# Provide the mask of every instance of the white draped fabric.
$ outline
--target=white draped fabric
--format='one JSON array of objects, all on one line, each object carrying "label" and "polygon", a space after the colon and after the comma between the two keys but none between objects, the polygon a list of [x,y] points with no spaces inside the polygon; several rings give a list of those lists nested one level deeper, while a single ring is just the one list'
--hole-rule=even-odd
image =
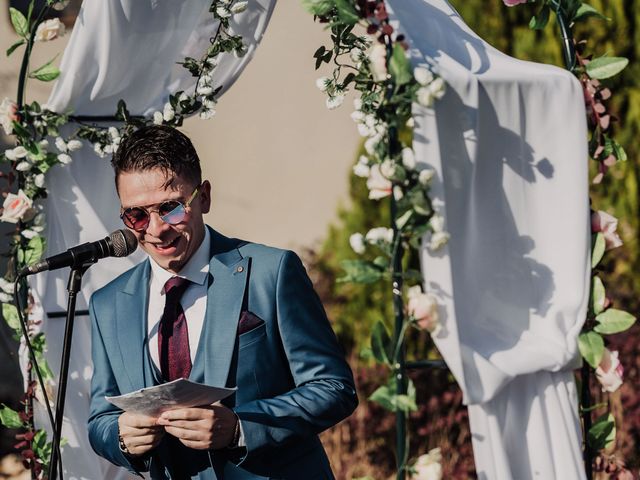
[{"label": "white draped fabric", "polygon": [[[199,58],[206,49],[217,28],[208,11],[210,0],[85,0],[61,64],[62,73],[48,102],[51,109],[62,112],[70,109],[77,115],[114,115],[119,98],[125,100],[132,115],[146,114],[162,108],[170,93],[180,90],[193,92],[196,79],[177,63],[186,56]],[[52,168],[47,178],[48,198],[46,203],[48,254],[55,254],[75,245],[104,237],[111,231],[122,227],[119,217],[119,205],[108,158],[98,158],[87,144],[74,155],[74,160],[69,166]],[[86,433],[91,373],[90,328],[88,315],[76,317],[63,434],[69,443],[64,448],[62,457],[67,479],[128,478],[125,470],[114,467],[91,453]],[[248,47],[248,53],[241,58],[224,54],[214,74],[215,85],[228,89],[250,60],[264,32],[276,0],[252,0],[250,9],[233,17],[231,23],[234,33],[242,35]],[[37,301],[45,312],[43,328],[48,340],[48,359],[57,374],[65,318],[52,318],[50,313],[66,311],[67,269],[36,276],[31,279]],[[124,259],[112,259],[95,264],[85,276],[77,308],[86,310],[91,293],[141,259],[140,252]],[[48,425],[41,414],[38,423]]]},{"label": "white draped fabric", "polygon": [[478,478],[502,480],[553,479],[584,479],[576,389],[571,370],[577,365],[577,338],[585,317],[589,290],[589,210],[585,108],[581,87],[575,77],[561,68],[516,60],[497,51],[473,33],[445,0],[389,0],[400,27],[410,38],[413,64],[428,64],[449,83],[446,95],[431,109],[418,107],[414,143],[418,159],[431,165],[437,173],[432,190],[437,211],[444,216],[452,239],[442,251],[432,252],[425,247],[421,255],[427,290],[438,297],[443,330],[434,340],[463,391],[469,412]]}]

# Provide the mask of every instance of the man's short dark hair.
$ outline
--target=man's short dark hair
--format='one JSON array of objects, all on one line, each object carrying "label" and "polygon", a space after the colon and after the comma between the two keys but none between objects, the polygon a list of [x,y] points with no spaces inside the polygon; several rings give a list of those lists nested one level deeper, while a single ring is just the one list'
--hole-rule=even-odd
[{"label": "man's short dark hair", "polygon": [[201,169],[199,157],[192,143],[188,137],[173,127],[153,125],[141,128],[123,138],[117,151],[113,156],[111,161],[115,174],[116,187],[117,189],[119,175],[124,172],[144,171],[155,169],[160,169],[167,174],[168,185],[176,175],[193,182],[196,186],[201,183]]}]

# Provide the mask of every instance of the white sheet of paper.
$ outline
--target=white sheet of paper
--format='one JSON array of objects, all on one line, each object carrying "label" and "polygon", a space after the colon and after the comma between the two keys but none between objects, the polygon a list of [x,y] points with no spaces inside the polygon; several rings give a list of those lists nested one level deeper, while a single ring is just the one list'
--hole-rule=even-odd
[{"label": "white sheet of paper", "polygon": [[235,392],[237,388],[221,388],[195,383],[185,379],[178,379],[173,381],[152,387],[142,389],[123,395],[110,397],[105,395],[106,400],[125,411],[153,416],[157,416],[165,411],[179,408],[209,405],[227,397]]}]

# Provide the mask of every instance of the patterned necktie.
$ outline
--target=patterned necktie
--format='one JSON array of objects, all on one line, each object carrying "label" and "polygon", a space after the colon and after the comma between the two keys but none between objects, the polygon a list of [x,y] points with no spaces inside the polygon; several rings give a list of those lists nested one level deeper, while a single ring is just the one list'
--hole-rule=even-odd
[{"label": "patterned necktie", "polygon": [[173,276],[164,285],[166,301],[158,332],[158,344],[161,370],[163,378],[168,382],[179,378],[188,378],[192,367],[189,344],[187,321],[182,307],[179,300],[191,282],[187,279]]}]

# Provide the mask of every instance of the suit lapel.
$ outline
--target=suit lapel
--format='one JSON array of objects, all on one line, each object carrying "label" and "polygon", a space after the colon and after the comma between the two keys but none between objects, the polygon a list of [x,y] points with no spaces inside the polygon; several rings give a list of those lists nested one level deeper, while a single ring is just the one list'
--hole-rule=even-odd
[{"label": "suit lapel", "polygon": [[147,353],[147,325],[146,321],[147,315],[148,291],[150,266],[148,260],[139,265],[132,273],[124,289],[116,294],[115,316],[118,345],[122,357],[125,373],[129,378],[131,385],[130,391],[154,385],[153,374]]},{"label": "suit lapel", "polygon": [[212,258],[210,264],[210,272],[207,294],[207,309],[203,334],[205,342],[202,346],[204,355],[199,360],[204,364],[193,366],[197,369],[204,369],[204,379],[206,384],[222,387],[226,385],[228,374],[236,342],[236,333],[244,296],[248,276],[249,264],[249,258],[243,258],[237,248],[238,244],[212,230]]}]

